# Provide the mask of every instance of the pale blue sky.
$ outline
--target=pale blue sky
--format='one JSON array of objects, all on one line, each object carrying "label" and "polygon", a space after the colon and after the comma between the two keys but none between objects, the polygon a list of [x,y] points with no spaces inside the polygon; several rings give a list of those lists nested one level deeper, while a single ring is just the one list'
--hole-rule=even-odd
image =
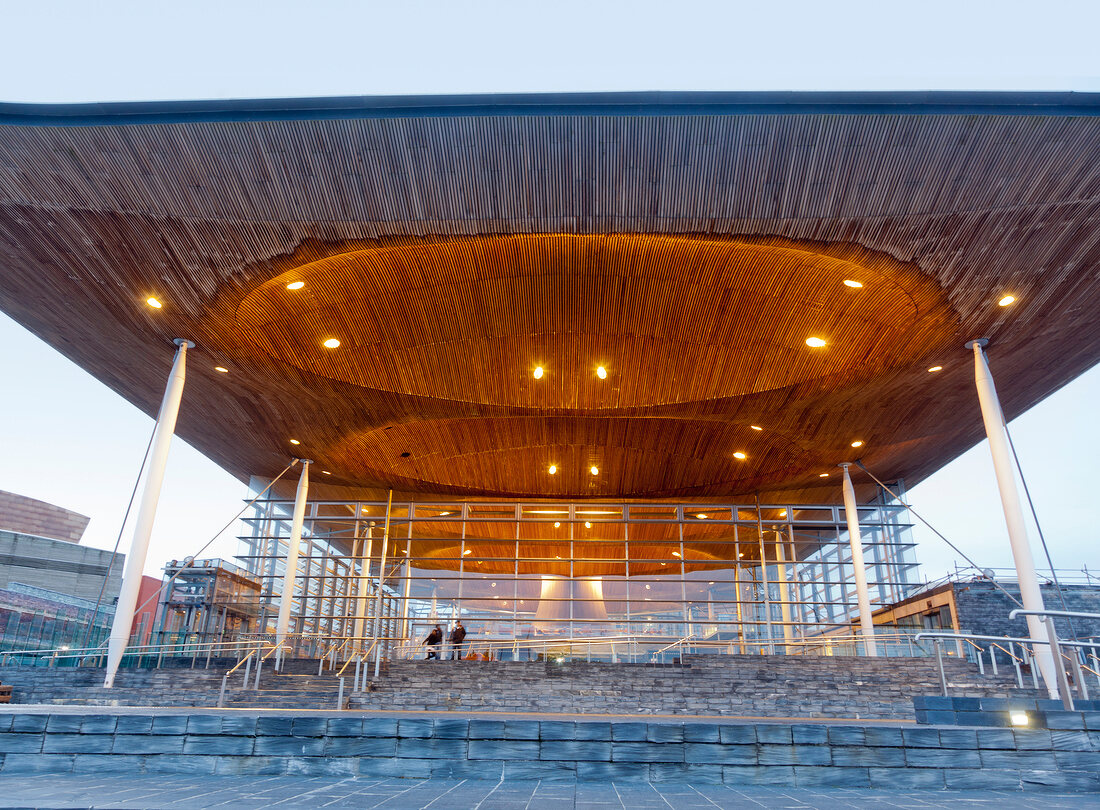
[{"label": "pale blue sky", "polygon": [[[431,93],[669,90],[908,90],[951,89],[1100,91],[1100,59],[1094,33],[1100,29],[1100,4],[1086,2],[760,3],[648,2],[421,2],[416,4],[344,2],[30,3],[2,0],[5,41],[0,53],[0,101],[50,102]],[[0,316],[0,488],[43,499],[92,516],[85,542],[100,547],[112,546],[151,427],[151,420],[5,317]],[[1100,369],[1094,369],[1013,423],[1012,428],[1058,568],[1100,568],[1100,548],[1090,519],[1100,435],[1094,416],[1100,396]],[[147,571],[156,576],[165,559],[193,553],[240,508],[245,487],[178,439],[173,446]],[[910,492],[913,505],[984,566],[1008,567],[1011,561],[987,448],[984,442]],[[933,579],[950,566],[955,555],[933,536],[922,533],[918,555]],[[226,558],[236,550],[236,526],[213,547]],[[970,362],[960,346],[959,362]]]}]

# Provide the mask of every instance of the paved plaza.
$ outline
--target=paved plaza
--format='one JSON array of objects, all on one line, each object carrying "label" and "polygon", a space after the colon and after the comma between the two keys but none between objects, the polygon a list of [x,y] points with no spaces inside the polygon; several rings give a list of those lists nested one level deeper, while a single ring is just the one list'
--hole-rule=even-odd
[{"label": "paved plaza", "polygon": [[674,808],[784,808],[832,810],[836,808],[1027,808],[1037,810],[1100,808],[1100,794],[1042,794],[996,791],[948,791],[900,792],[833,788],[813,789],[641,783],[560,783],[531,781],[491,782],[464,780],[347,779],[291,777],[173,777],[112,775],[99,777],[42,774],[0,777],[0,808],[179,808],[356,808],[478,810],[652,810]]}]

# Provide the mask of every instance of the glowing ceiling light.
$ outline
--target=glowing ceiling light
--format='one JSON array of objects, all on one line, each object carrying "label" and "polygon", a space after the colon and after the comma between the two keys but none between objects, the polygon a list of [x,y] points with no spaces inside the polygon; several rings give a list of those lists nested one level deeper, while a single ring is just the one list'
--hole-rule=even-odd
[{"label": "glowing ceiling light", "polygon": [[563,559],[559,556],[561,555],[556,555],[556,559],[560,560]]},{"label": "glowing ceiling light", "polygon": [[862,288],[864,286],[861,282],[854,280],[849,279],[845,279],[842,283],[846,286],[856,289]]},{"label": "glowing ceiling light", "polygon": [[668,564],[664,562],[661,562],[660,564],[661,566],[665,566]]},{"label": "glowing ceiling light", "polygon": [[756,431],[762,431],[763,429],[762,427],[755,425],[750,425],[750,428]]},{"label": "glowing ceiling light", "polygon": [[787,511],[785,510],[781,510],[778,516],[782,518],[787,516]]},{"label": "glowing ceiling light", "polygon": [[864,442],[861,440],[856,440],[851,443],[852,448],[858,448],[862,446],[863,446]]},{"label": "glowing ceiling light", "polygon": [[299,445],[301,444],[299,440],[293,438],[288,441],[293,445]]},{"label": "glowing ceiling light", "polygon": [[818,348],[826,346],[826,341],[818,337],[811,336],[805,340],[806,345],[813,348]]},{"label": "glowing ceiling light", "polygon": [[707,584],[712,585],[716,584],[715,583],[714,581],[711,581]]},{"label": "glowing ceiling light", "polygon": [[496,586],[497,588],[497,583],[493,582],[492,584],[491,582],[491,587],[495,588]]},{"label": "glowing ceiling light", "polygon": [[337,348],[341,345],[339,340],[335,338],[329,338],[324,340],[322,344],[325,348],[333,349]]},{"label": "glowing ceiling light", "polygon": [[678,558],[682,557],[681,556],[681,553],[677,551],[673,551],[672,554],[674,556]]},{"label": "glowing ceiling light", "polygon": [[818,477],[824,478],[829,477],[829,473],[823,473],[818,475],[820,476]]},{"label": "glowing ceiling light", "polygon": [[220,366],[217,366],[213,368],[216,372],[223,373],[228,373],[228,369],[224,367]]},{"label": "glowing ceiling light", "polygon": [[590,467],[590,473],[594,476],[599,474],[599,468],[595,465],[594,465]]},{"label": "glowing ceiling light", "polygon": [[703,513],[700,513],[696,515],[697,519],[703,520],[707,519],[707,514]]},{"label": "glowing ceiling light", "polygon": [[331,472],[326,470],[322,470],[322,474],[329,475],[331,475]]},{"label": "glowing ceiling light", "polygon": [[287,290],[297,290],[302,288],[306,285],[304,281],[295,281],[287,284],[286,287]]},{"label": "glowing ceiling light", "polygon": [[745,557],[744,556],[744,553],[739,553],[738,557],[741,558]]},{"label": "glowing ceiling light", "polygon": [[548,471],[549,474],[552,475],[556,474],[557,470],[557,466],[553,464],[549,466]]},{"label": "glowing ceiling light", "polygon": [[592,526],[591,522],[586,521],[584,525],[586,527],[584,528],[590,529]]},{"label": "glowing ceiling light", "polygon": [[157,298],[153,297],[149,297],[146,301],[147,305],[153,308],[158,309],[162,308],[162,304]]},{"label": "glowing ceiling light", "polygon": [[646,584],[644,588],[648,590],[652,588],[651,587],[649,584]]},{"label": "glowing ceiling light", "polygon": [[555,522],[554,524],[554,528],[560,528],[560,522]]},{"label": "glowing ceiling light", "polygon": [[935,365],[937,366],[930,367],[927,372],[933,373],[937,372],[942,371],[943,367],[939,365]]},{"label": "glowing ceiling light", "polygon": [[740,460],[744,460],[747,459],[747,454],[741,451],[733,452],[733,457]]},{"label": "glowing ceiling light", "polygon": [[605,367],[599,366],[596,371],[597,377],[601,379],[606,379],[607,375],[607,371]]},{"label": "glowing ceiling light", "polygon": [[1008,294],[1003,297],[998,301],[998,305],[1002,307],[1006,307],[1010,305],[1016,301],[1015,296]]},{"label": "glowing ceiling light", "polygon": [[544,374],[544,369],[540,366],[536,367],[533,373],[533,377],[536,379],[541,379]]}]

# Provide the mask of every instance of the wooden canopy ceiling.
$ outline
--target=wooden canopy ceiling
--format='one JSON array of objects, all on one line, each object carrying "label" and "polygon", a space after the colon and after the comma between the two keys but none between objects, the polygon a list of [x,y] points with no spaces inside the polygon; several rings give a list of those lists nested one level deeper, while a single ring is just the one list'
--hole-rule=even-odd
[{"label": "wooden canopy ceiling", "polygon": [[356,100],[57,108],[0,105],[0,308],[150,414],[156,411],[176,336],[195,340],[178,433],[236,476],[272,476],[293,454],[313,458],[331,495],[397,492],[469,497],[725,498],[755,492],[792,501],[836,500],[836,463],[861,456],[878,476],[919,481],[983,436],[964,340],[988,335],[992,368],[1010,418],[1100,360],[1100,105],[1093,96],[994,95],[786,96],[634,96]]}]

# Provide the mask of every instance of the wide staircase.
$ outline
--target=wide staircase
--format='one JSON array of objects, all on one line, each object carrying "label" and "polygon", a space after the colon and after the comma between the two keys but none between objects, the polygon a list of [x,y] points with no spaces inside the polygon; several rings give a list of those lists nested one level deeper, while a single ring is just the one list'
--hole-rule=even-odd
[{"label": "wide staircase", "polygon": [[[942,693],[936,661],[925,658],[887,658],[685,655],[679,664],[617,664],[574,662],[395,661],[384,663],[379,678],[367,677],[364,691],[352,692],[354,664],[345,671],[344,707],[364,711],[434,711],[639,715],[887,719],[912,720],[912,697]],[[0,667],[0,681],[13,685],[13,703],[64,705],[209,707],[217,704],[228,662],[218,661],[209,668],[121,669],[113,689],[104,689],[102,668]],[[245,688],[243,669],[227,680],[223,703],[226,708],[337,709],[340,681],[328,668],[318,676],[318,660],[300,659],[287,662],[279,674],[266,664],[256,690],[254,672]],[[976,666],[952,657],[944,662],[950,693],[958,697],[1035,696],[1017,688],[1010,673],[980,675]]]}]

